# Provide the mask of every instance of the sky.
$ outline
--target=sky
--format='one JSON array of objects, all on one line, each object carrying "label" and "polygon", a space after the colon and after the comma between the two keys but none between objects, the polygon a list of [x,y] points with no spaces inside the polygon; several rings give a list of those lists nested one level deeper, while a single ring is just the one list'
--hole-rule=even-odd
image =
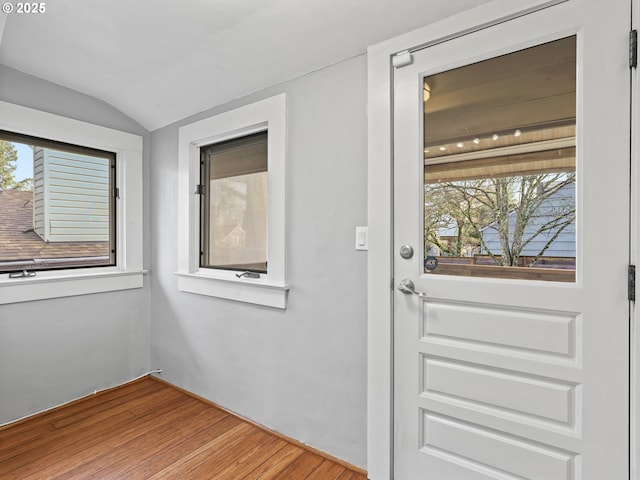
[{"label": "sky", "polygon": [[33,178],[33,154],[31,148],[28,146],[23,144],[12,142],[18,153],[17,169],[14,172],[14,177],[16,181],[20,181],[26,178]]}]

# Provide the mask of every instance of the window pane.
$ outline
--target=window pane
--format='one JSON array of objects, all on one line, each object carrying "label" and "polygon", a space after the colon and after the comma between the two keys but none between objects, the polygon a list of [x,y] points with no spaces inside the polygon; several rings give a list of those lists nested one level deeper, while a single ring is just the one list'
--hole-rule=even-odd
[{"label": "window pane", "polygon": [[4,132],[0,132],[0,145],[2,173],[0,197],[0,271],[5,272],[88,267],[115,265],[115,213],[113,193],[114,189],[115,154]]},{"label": "window pane", "polygon": [[203,175],[206,180],[202,205],[202,267],[253,271],[263,273],[267,272],[267,132],[260,133],[203,148]]},{"label": "window pane", "polygon": [[575,139],[576,95],[576,37],[571,37],[423,78],[424,115],[424,234],[425,272],[461,275],[568,281],[575,281],[576,238],[575,225],[576,208]]}]

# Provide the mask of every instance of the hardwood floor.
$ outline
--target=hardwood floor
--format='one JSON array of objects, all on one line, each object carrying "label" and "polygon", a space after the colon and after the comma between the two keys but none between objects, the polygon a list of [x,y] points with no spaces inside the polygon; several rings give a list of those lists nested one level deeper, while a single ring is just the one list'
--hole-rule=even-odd
[{"label": "hardwood floor", "polygon": [[95,395],[55,410],[0,429],[0,479],[29,480],[68,479],[81,480],[148,480],[171,479],[198,480],[202,479],[231,480],[367,480],[363,473],[271,433],[149,376],[124,386]]}]

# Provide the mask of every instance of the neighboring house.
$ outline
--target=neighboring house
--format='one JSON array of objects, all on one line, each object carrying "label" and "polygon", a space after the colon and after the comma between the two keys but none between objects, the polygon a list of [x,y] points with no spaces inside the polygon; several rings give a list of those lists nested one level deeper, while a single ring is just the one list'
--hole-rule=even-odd
[{"label": "neighboring house", "polygon": [[[454,226],[452,227],[443,227],[437,230],[437,235],[441,243],[448,246],[454,245],[458,237],[458,228]],[[476,252],[477,254],[477,247],[470,245],[462,245],[462,251],[456,256],[467,257],[473,257]],[[441,248],[434,244],[430,244],[426,255],[441,256],[442,252]]]},{"label": "neighboring house", "polygon": [[34,198],[35,206],[34,227],[37,234],[47,242],[60,242],[109,241],[109,159],[39,147],[34,147]]},{"label": "neighboring house", "polygon": [[33,191],[0,190],[0,242],[3,246],[0,257],[0,264],[7,269],[19,269],[54,261],[58,264],[70,258],[83,258],[87,265],[97,262],[102,262],[109,257],[109,242],[46,242],[35,233],[33,225]]},{"label": "neighboring house", "polygon": [[449,244],[453,243],[457,240],[458,236],[458,226],[451,226],[449,227],[444,227],[439,229],[437,234],[440,240]]},{"label": "neighboring house", "polygon": [[[524,229],[523,243],[531,239],[519,254],[524,257],[529,256],[535,257],[543,250],[545,246],[558,232],[558,228],[551,229],[532,238],[540,227],[550,223],[557,214],[575,205],[575,183],[563,187],[543,202],[538,210],[538,215],[532,218]],[[543,257],[562,257],[575,258],[576,252],[575,219],[563,229],[544,252]],[[481,254],[486,255],[488,251],[499,256],[501,249],[500,241],[496,224],[492,223],[480,232],[485,243],[481,247]],[[513,234],[516,212],[511,212],[509,221],[510,244],[513,240]]]}]

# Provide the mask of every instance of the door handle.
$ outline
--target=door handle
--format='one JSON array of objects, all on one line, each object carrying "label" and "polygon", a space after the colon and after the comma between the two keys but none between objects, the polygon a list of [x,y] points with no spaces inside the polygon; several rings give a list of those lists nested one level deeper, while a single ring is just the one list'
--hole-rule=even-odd
[{"label": "door handle", "polygon": [[427,294],[423,292],[417,292],[415,289],[415,285],[413,281],[409,279],[404,279],[400,281],[397,287],[399,291],[405,294],[414,294],[421,298],[426,298]]}]

